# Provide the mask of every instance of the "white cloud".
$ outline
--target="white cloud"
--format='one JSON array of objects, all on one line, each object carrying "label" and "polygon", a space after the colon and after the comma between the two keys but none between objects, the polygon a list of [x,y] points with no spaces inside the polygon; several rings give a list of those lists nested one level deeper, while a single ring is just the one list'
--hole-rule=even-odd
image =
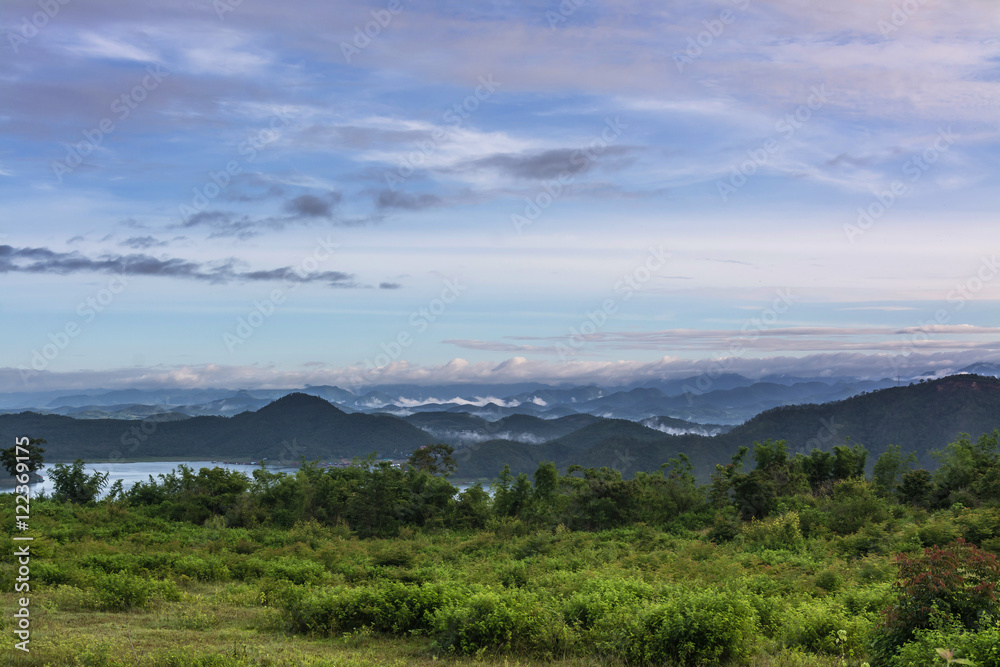
[{"label": "white cloud", "polygon": [[[694,360],[665,357],[655,361],[581,361],[555,362],[514,358],[501,362],[470,362],[458,358],[440,366],[398,363],[382,369],[364,384],[373,386],[401,383],[428,385],[459,383],[512,383],[529,381],[618,386],[638,381],[688,377],[705,373],[738,373],[754,379],[771,374],[817,377],[831,374],[876,379],[897,376],[919,376],[927,372],[942,374],[979,362],[1000,362],[1000,352],[964,351],[898,354],[845,352],[792,356],[748,357]],[[327,384],[349,388],[359,376],[359,367],[351,367],[318,371],[290,371],[252,366],[205,365],[146,369],[126,368],[101,371],[43,372],[30,376],[26,382],[15,368],[0,369],[0,392],[26,392],[30,391],[178,387],[288,388]]]}]

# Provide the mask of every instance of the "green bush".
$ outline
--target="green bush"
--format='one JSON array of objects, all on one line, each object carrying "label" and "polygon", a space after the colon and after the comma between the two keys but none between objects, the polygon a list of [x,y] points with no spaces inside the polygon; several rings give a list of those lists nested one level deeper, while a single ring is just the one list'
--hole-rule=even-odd
[{"label": "green bush", "polygon": [[677,589],[662,601],[647,604],[636,612],[621,612],[615,618],[609,615],[601,625],[604,635],[601,646],[604,650],[620,657],[630,664],[669,664],[696,665],[747,662],[755,652],[760,636],[759,618],[746,594],[710,590],[696,591]]},{"label": "green bush", "polygon": [[562,605],[563,618],[567,624],[584,629],[592,628],[599,621],[617,610],[634,608],[655,597],[655,592],[652,586],[638,579],[598,579],[589,579],[581,590],[571,595]]},{"label": "green bush", "polygon": [[[850,613],[842,606],[829,598],[804,603],[786,610],[782,617],[781,628],[781,638],[786,646],[804,649],[811,652],[837,656],[844,650],[859,652],[863,649],[864,641],[877,619],[876,613]],[[837,643],[838,631],[845,630],[848,638],[846,646]]]},{"label": "green bush", "polygon": [[53,585],[68,584],[74,579],[69,567],[62,563],[56,563],[42,560],[42,561],[33,562],[31,566],[31,577],[34,582]]},{"label": "green bush", "polygon": [[880,498],[871,484],[857,479],[838,481],[834,487],[832,500],[825,509],[828,514],[828,527],[834,532],[844,536],[855,533],[865,527],[885,521],[890,516],[886,499]]},{"label": "green bush", "polygon": [[173,565],[173,569],[179,574],[187,576],[200,581],[226,581],[232,578],[229,568],[218,558],[206,554],[202,556],[188,555],[177,560]]},{"label": "green bush", "polygon": [[306,595],[300,600],[293,600],[285,607],[294,631],[311,634],[330,635],[367,628],[377,631],[401,634],[413,631],[425,632],[431,628],[433,613],[446,604],[460,597],[460,589],[442,584],[428,584],[412,585],[388,581],[380,581],[369,586],[356,588],[338,587]]},{"label": "green bush", "polygon": [[329,576],[324,566],[319,562],[297,558],[280,558],[265,564],[264,572],[268,576],[277,579],[285,579],[296,584],[320,584],[327,580]]},{"label": "green bush", "polygon": [[923,547],[935,547],[948,544],[954,542],[959,535],[959,529],[950,520],[936,520],[919,527],[917,533],[919,541]]},{"label": "green bush", "polygon": [[883,619],[873,636],[872,647],[874,656],[879,660],[887,662],[920,631],[948,626],[973,631],[985,629],[1000,612],[996,591],[1000,580],[1000,562],[996,557],[960,540],[946,548],[927,548],[922,555],[911,558],[902,553],[897,556],[899,571],[896,587],[896,599],[884,613]]},{"label": "green bush", "polygon": [[499,649],[552,653],[566,648],[565,639],[568,635],[565,624],[536,594],[518,589],[506,590],[500,593],[485,587],[436,611],[433,624],[436,648],[460,654],[478,654]]},{"label": "green bush", "polygon": [[842,588],[844,582],[843,578],[837,571],[828,569],[818,573],[814,580],[815,586],[829,593],[834,593],[838,591]]},{"label": "green bush", "polygon": [[124,572],[109,573],[96,576],[93,583],[94,594],[92,598],[88,596],[81,601],[82,604],[93,604],[97,609],[107,611],[125,611],[130,609],[147,607],[154,597],[167,600],[176,601],[180,599],[180,594],[175,584],[170,581],[154,581]]},{"label": "green bush", "polygon": [[793,511],[779,516],[761,520],[754,520],[744,525],[740,531],[744,544],[753,548],[769,550],[780,550],[799,551],[805,546],[800,526],[798,513]]},{"label": "green bush", "polygon": [[889,664],[893,667],[923,667],[927,665],[940,664],[938,649],[952,650],[953,657],[970,660],[978,667],[1000,667],[1000,622],[994,621],[992,627],[976,632],[970,632],[961,626],[953,625],[939,629],[929,629],[917,631],[913,640],[903,646]]}]

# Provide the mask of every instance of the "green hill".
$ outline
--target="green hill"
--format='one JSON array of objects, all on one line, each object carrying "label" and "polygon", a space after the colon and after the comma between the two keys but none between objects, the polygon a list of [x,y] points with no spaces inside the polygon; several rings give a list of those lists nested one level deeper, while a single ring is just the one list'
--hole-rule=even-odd
[{"label": "green hill", "polygon": [[[807,453],[815,448],[828,450],[849,438],[852,444],[862,444],[869,450],[868,469],[891,443],[917,455],[920,466],[933,469],[937,463],[931,452],[942,449],[964,432],[976,437],[1000,427],[1000,379],[973,375],[962,375],[875,391],[836,402],[819,405],[797,405],[771,409],[724,434],[713,437],[694,435],[667,435],[629,421],[606,419],[530,450],[493,442],[488,461],[469,456],[467,461],[460,460],[458,476],[474,478],[491,476],[485,464],[496,465],[493,475],[509,462],[513,472],[533,473],[538,462],[549,460],[564,468],[571,464],[619,469],[628,476],[639,470],[655,470],[680,452],[689,455],[698,478],[706,481],[717,463],[726,463],[738,449],[769,438],[786,440],[790,453]],[[510,456],[505,459],[504,446],[510,449]]]},{"label": "green hill", "polygon": [[364,456],[376,450],[383,456],[404,457],[414,449],[433,442],[429,435],[398,418],[384,415],[348,414],[318,397],[297,393],[284,397],[254,412],[247,412],[231,417],[200,417],[170,422],[122,420],[84,420],[29,412],[0,416],[0,441],[13,442],[15,437],[27,435],[47,440],[46,459],[52,462],[60,461],[129,458],[260,460],[266,457],[271,460],[299,461],[300,457],[330,459]]}]

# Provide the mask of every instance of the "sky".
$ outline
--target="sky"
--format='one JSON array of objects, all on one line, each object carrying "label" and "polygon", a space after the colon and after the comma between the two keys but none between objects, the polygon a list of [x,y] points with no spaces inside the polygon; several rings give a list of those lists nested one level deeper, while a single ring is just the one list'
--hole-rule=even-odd
[{"label": "sky", "polygon": [[1000,200],[1000,5],[994,0],[869,0],[485,1],[151,0],[4,0],[0,19],[0,392],[99,387],[277,387],[332,383],[348,388],[395,382],[538,382],[624,384],[633,380],[721,373],[886,377],[947,370],[978,361],[1000,361]]}]

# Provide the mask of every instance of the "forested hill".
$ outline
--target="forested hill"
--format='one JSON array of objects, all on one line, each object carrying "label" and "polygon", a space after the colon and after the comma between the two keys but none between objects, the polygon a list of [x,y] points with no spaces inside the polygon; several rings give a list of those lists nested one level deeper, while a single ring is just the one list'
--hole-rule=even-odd
[{"label": "forested hill", "polygon": [[[629,475],[641,470],[653,470],[682,452],[690,457],[699,479],[706,480],[717,463],[727,463],[739,447],[768,439],[785,439],[792,454],[849,442],[864,445],[870,452],[869,467],[891,443],[917,454],[921,467],[936,467],[931,452],[942,448],[964,431],[975,437],[1000,427],[1000,379],[971,375],[962,375],[886,389],[827,404],[789,406],[766,411],[728,433],[712,437],[691,434],[669,435],[635,422],[587,417],[583,427],[541,444],[497,439],[460,448],[455,452],[459,464],[458,479],[493,479],[506,463],[516,472],[533,473],[540,461],[553,460],[560,466],[614,467]],[[85,420],[29,412],[0,416],[0,441],[12,443],[19,436],[47,439],[46,458],[52,462],[76,459],[155,458],[223,459],[287,461],[346,458],[377,452],[383,457],[404,458],[416,448],[436,441],[434,436],[399,418],[386,415],[348,414],[319,397],[293,393],[258,410],[229,417],[197,417],[176,421]],[[496,434],[524,430],[532,424],[505,424]]]},{"label": "forested hill", "polygon": [[717,463],[726,463],[738,449],[769,438],[787,440],[789,453],[807,453],[815,448],[827,450],[850,439],[850,443],[864,445],[869,451],[868,468],[890,444],[898,444],[904,451],[917,453],[919,465],[931,469],[937,465],[932,452],[943,448],[964,432],[975,438],[1000,427],[1000,379],[973,375],[961,375],[886,389],[827,404],[790,406],[768,410],[728,433],[713,437],[690,435],[670,436],[630,422],[616,432],[614,419],[596,423],[549,443],[531,448],[519,443],[492,441],[458,451],[460,478],[493,478],[506,461],[514,472],[533,472],[539,462],[550,459],[562,467],[577,463],[589,467],[613,466],[628,475],[640,470],[654,470],[681,452],[690,456],[697,476],[705,481]]},{"label": "forested hill", "polygon": [[303,394],[290,394],[254,412],[247,412],[231,417],[196,417],[179,421],[158,422],[127,420],[83,420],[55,415],[43,415],[31,412],[0,416],[0,441],[13,443],[15,437],[28,436],[47,440],[46,460],[53,461],[129,458],[167,458],[260,460],[265,457],[272,461],[296,462],[304,455],[308,460],[363,456],[376,451],[382,456],[404,458],[414,449],[433,442],[430,435],[396,417],[344,412],[321,398]]},{"label": "forested hill", "polygon": [[959,375],[910,385],[885,389],[826,404],[790,406],[768,410],[732,431],[740,440],[787,439],[790,451],[807,451],[832,430],[836,436],[832,444],[842,444],[846,436],[853,442],[865,445],[874,456],[870,456],[870,463],[890,444],[897,444],[905,451],[916,452],[921,466],[933,468],[936,460],[929,454],[953,441],[964,431],[975,437],[1000,427],[1000,379],[971,375]]}]

